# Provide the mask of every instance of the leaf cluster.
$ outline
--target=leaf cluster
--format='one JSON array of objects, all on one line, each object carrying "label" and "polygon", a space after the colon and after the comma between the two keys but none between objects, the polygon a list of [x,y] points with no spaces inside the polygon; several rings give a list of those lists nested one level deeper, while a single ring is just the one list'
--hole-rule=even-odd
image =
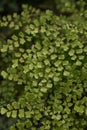
[{"label": "leaf cluster", "polygon": [[[5,116],[9,119],[14,119],[14,122],[9,126],[8,130],[79,130],[85,130],[87,127],[87,92],[87,24],[86,19],[84,15],[78,16],[80,20],[72,20],[72,17],[66,19],[65,17],[57,16],[51,11],[47,10],[46,12],[42,12],[34,8],[23,5],[23,12],[19,15],[15,13],[12,15],[4,16],[0,21],[0,29],[2,30],[0,40],[0,82],[1,80],[0,89],[0,113]],[[10,30],[6,32],[4,36],[4,30]]]}]

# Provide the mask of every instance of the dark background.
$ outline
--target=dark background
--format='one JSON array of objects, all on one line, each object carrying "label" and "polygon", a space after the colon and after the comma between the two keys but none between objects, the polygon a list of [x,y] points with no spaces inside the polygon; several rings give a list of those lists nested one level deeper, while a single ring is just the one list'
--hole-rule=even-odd
[{"label": "dark background", "polygon": [[[23,4],[27,4],[33,6],[37,8],[41,8],[40,7],[43,3],[45,6],[45,3],[49,3],[53,4],[55,0],[54,1],[52,0],[0,0],[0,15],[2,16],[3,15],[12,14],[14,12],[18,12],[18,14],[21,10],[21,5]],[[51,6],[50,4],[48,7],[48,9],[50,5]]]},{"label": "dark background", "polygon": [[27,4],[33,6],[37,8],[40,8],[42,10],[50,9],[57,13],[58,14],[64,13],[68,14],[72,13],[76,10],[80,11],[82,8],[87,8],[87,1],[85,0],[0,0],[0,16],[6,15],[8,14],[12,14],[14,12],[20,13],[21,11],[21,5],[23,4]]}]

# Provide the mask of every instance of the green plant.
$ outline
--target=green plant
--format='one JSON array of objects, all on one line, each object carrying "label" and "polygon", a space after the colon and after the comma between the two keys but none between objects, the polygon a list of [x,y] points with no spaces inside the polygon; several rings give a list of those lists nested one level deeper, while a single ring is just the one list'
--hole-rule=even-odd
[{"label": "green plant", "polygon": [[0,22],[0,28],[1,32],[0,37],[0,82],[1,80],[0,89],[0,113],[4,116],[6,116],[9,120],[13,119],[9,125],[7,129],[12,130],[79,130],[86,130],[87,126],[87,107],[86,109],[87,103],[87,57],[87,26],[86,17],[84,17],[84,14],[78,16],[80,20],[79,21],[71,20],[73,18],[68,19],[63,17],[54,15],[52,11],[47,10],[46,12],[42,12],[34,8],[23,5],[23,11],[19,16],[15,13],[11,16],[12,15],[4,16]]}]

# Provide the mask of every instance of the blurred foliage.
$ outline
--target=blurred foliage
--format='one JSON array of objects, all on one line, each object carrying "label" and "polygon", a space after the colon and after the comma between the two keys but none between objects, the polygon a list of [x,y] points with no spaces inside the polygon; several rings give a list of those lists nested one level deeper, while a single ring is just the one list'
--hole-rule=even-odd
[{"label": "blurred foliage", "polygon": [[10,13],[11,14],[14,12],[21,12],[21,6],[22,4],[26,4],[31,5],[37,8],[40,8],[42,10],[50,9],[54,11],[55,13],[59,15],[63,14],[70,15],[71,13],[78,12],[79,14],[79,11],[84,11],[82,10],[86,9],[87,5],[87,1],[85,0],[0,0],[0,14],[2,15],[6,15]]}]

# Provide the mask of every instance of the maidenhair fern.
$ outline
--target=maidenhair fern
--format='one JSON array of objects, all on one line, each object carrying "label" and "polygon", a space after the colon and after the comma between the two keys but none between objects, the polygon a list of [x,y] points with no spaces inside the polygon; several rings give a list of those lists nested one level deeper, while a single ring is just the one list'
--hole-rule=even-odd
[{"label": "maidenhair fern", "polygon": [[[60,17],[56,16],[52,11],[47,10],[46,12],[42,12],[39,10],[23,5],[23,11],[19,16],[15,13],[11,16],[9,15],[2,18],[0,22],[1,37],[0,38],[0,82],[1,80],[0,89],[0,113],[5,116],[9,119],[13,121],[7,129],[12,130],[79,130],[86,130],[87,126],[87,107],[86,109],[87,103],[87,24],[86,20],[83,15],[79,16],[80,21],[75,21],[70,18],[70,20],[60,16]],[[4,37],[4,32],[6,34]]]}]

